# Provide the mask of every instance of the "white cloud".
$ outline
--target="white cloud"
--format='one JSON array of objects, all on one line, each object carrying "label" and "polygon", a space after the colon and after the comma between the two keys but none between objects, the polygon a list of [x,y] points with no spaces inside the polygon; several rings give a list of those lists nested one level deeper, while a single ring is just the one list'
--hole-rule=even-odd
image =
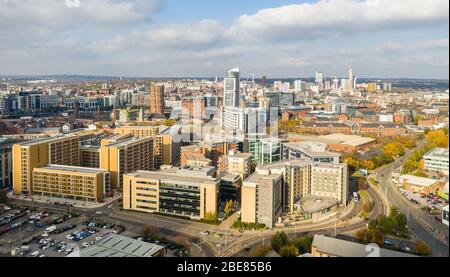
[{"label": "white cloud", "polygon": [[243,39],[256,39],[273,41],[290,41],[338,36],[347,36],[353,33],[361,33],[371,31],[382,31],[412,28],[429,24],[448,22],[449,10],[449,0],[375,0],[322,0],[312,4],[299,4],[261,10],[252,15],[243,15],[237,19],[233,26],[228,31],[228,36]]}]

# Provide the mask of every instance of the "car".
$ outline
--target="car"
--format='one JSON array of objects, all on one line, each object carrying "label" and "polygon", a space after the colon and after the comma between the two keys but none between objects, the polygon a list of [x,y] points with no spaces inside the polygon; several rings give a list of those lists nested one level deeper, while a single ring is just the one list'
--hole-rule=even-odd
[{"label": "car", "polygon": [[29,232],[33,232],[36,230],[33,228],[27,228],[26,231]]},{"label": "car", "polygon": [[200,233],[200,234],[204,236],[207,236],[211,233],[208,231],[204,231]]},{"label": "car", "polygon": [[41,258],[45,258],[47,256],[43,255],[38,256]]},{"label": "car", "polygon": [[385,240],[384,243],[385,245],[392,246],[394,245],[393,242],[389,241],[390,240]]},{"label": "car", "polygon": [[6,206],[3,208],[5,211],[9,211],[13,209],[12,208],[8,206]]},{"label": "car", "polygon": [[412,250],[408,247],[404,247],[403,249],[404,251],[411,252]]}]

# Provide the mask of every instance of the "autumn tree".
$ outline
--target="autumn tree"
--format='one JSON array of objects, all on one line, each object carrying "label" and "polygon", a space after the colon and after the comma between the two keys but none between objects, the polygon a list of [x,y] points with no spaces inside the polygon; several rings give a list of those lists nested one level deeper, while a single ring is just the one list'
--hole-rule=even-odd
[{"label": "autumn tree", "polygon": [[416,242],[415,249],[415,253],[422,256],[429,256],[431,254],[431,250],[429,246],[424,242],[420,240]]},{"label": "autumn tree", "polygon": [[435,131],[430,131],[427,136],[426,138],[428,145],[430,145],[432,147],[441,147],[448,148],[449,144],[449,138],[446,134],[444,130],[437,130]]},{"label": "autumn tree", "polygon": [[230,201],[227,201],[224,208],[224,212],[226,216],[232,215],[231,214],[233,211],[234,204],[233,200],[228,200]]}]

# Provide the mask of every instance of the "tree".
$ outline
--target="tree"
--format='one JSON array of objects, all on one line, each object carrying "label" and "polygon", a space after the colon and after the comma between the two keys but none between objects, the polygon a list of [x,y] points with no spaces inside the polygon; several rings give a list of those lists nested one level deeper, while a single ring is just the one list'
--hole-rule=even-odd
[{"label": "tree", "polygon": [[255,247],[254,247],[249,254],[250,257],[264,257],[272,250],[271,246],[267,245],[259,245]]},{"label": "tree", "polygon": [[393,142],[386,145],[385,145],[383,150],[385,154],[391,157],[395,157],[398,156],[403,155],[405,150],[403,145],[401,143],[397,142]]},{"label": "tree", "polygon": [[279,251],[279,254],[283,257],[298,257],[299,255],[299,251],[296,246],[292,245],[286,245],[282,247],[281,247]]},{"label": "tree", "polygon": [[296,246],[299,251],[300,254],[311,253],[311,249],[313,238],[311,237],[306,236],[304,237],[296,238],[292,240],[292,244]]},{"label": "tree", "polygon": [[230,201],[227,201],[224,208],[224,212],[226,216],[232,215],[231,214],[233,211],[234,204],[233,200],[228,200]]},{"label": "tree", "polygon": [[375,169],[375,163],[371,160],[364,160],[366,161],[362,161],[362,166],[366,169],[370,171]]},{"label": "tree", "polygon": [[216,213],[211,212],[207,212],[205,216],[204,222],[205,221],[211,223],[217,223],[218,220],[217,215]]},{"label": "tree", "polygon": [[448,135],[446,135],[445,131],[441,129],[442,130],[430,131],[428,134],[426,138],[428,145],[430,145],[432,148],[437,147],[441,147],[448,148],[449,144],[449,139]]},{"label": "tree", "polygon": [[367,189],[368,185],[367,187],[367,179],[365,178],[359,178],[358,183],[358,189],[359,191],[363,191]]},{"label": "tree", "polygon": [[272,248],[277,252],[279,252],[279,251],[283,246],[291,244],[290,243],[289,239],[287,236],[284,232],[278,232],[272,237],[271,244]]},{"label": "tree", "polygon": [[418,241],[417,242],[415,248],[415,253],[422,256],[429,256],[431,254],[431,250],[429,246],[424,242],[420,240]]},{"label": "tree", "polygon": [[0,203],[5,204],[8,202],[7,192],[5,190],[1,190],[0,188]]}]

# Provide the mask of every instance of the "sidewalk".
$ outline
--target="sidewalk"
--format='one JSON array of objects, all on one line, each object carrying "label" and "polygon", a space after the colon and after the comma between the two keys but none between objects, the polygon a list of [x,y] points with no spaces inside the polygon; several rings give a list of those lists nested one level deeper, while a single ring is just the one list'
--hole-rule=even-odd
[{"label": "sidewalk", "polygon": [[78,200],[68,199],[53,197],[48,197],[35,195],[31,197],[26,196],[22,195],[14,195],[12,191],[8,193],[8,198],[13,199],[30,202],[34,202],[44,204],[55,203],[68,204],[75,208],[92,209],[96,209],[104,207],[121,198],[123,196],[119,195],[115,197],[105,198],[105,202],[101,203],[82,201]]}]

